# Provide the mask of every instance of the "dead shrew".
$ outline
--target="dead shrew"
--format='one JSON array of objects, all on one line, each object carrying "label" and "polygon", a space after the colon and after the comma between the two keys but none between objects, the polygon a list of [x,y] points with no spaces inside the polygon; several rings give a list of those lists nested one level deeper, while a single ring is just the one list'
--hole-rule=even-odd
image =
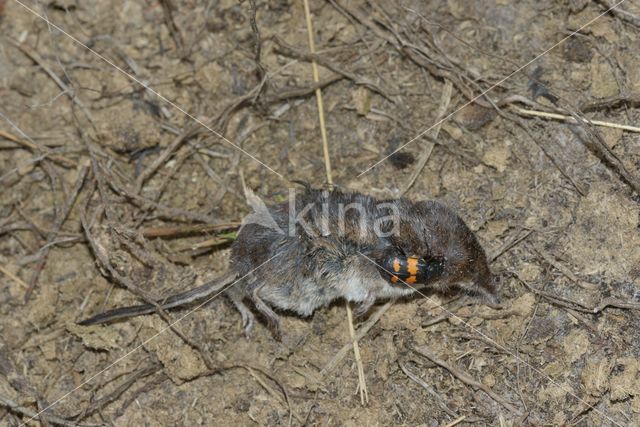
[{"label": "dead shrew", "polygon": [[[247,216],[231,249],[231,261],[228,274],[189,291],[168,297],[158,302],[165,310],[201,301],[215,293],[224,292],[241,314],[245,333],[249,334],[254,323],[254,315],[247,303],[264,316],[277,336],[279,329],[279,318],[274,310],[291,312],[307,317],[317,309],[340,298],[358,304],[358,313],[364,313],[378,300],[406,296],[424,288],[439,292],[458,290],[490,303],[497,303],[496,281],[488,266],[486,256],[476,237],[461,219],[451,209],[436,201],[415,202],[405,199],[381,200],[361,194],[307,188],[288,201],[271,207],[263,206],[262,211],[253,204],[255,212]],[[154,305],[147,304],[111,310],[82,321],[83,326],[156,312]]]}]

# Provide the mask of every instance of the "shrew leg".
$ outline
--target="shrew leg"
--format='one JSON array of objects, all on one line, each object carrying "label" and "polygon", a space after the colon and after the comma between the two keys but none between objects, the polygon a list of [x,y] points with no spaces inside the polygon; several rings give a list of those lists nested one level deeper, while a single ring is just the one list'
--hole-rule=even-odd
[{"label": "shrew leg", "polygon": [[365,300],[358,304],[356,310],[355,309],[354,314],[357,318],[367,313],[375,302],[376,298],[374,294],[372,293],[368,293],[367,298],[366,296]]},{"label": "shrew leg", "polygon": [[276,339],[281,340],[280,328],[280,324],[278,315],[260,298],[259,293],[263,285],[260,285],[252,290],[250,297],[256,308],[266,319]]},{"label": "shrew leg", "polygon": [[242,320],[243,330],[246,338],[249,339],[251,331],[253,327],[255,317],[251,311],[246,305],[243,301],[244,295],[242,292],[234,291],[230,289],[227,293],[227,295],[236,308],[240,313]]}]

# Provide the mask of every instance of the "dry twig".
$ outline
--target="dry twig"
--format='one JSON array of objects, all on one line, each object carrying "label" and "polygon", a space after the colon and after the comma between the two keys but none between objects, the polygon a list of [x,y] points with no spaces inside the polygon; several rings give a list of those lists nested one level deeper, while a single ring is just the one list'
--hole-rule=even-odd
[{"label": "dry twig", "polygon": [[265,97],[263,101],[266,104],[273,104],[298,98],[305,98],[315,94],[317,90],[323,89],[335,83],[344,79],[345,77],[341,75],[337,75],[315,83],[312,85],[304,87],[290,87],[282,89],[278,93],[271,95]]},{"label": "dry twig", "polygon": [[616,173],[638,194],[640,194],[640,177],[628,170],[625,166],[622,161],[606,144],[600,132],[593,127],[593,122],[578,112],[568,109],[567,110],[578,124],[577,126],[569,126],[575,135],[579,137],[591,151]]},{"label": "dry twig", "polygon": [[240,222],[227,222],[229,223],[210,224],[186,226],[149,227],[147,227],[141,230],[142,237],[153,238],[157,237],[162,238],[173,238],[196,234],[205,234],[213,232],[217,232],[227,230],[237,229],[241,224]]},{"label": "dry twig", "polygon": [[[555,119],[575,124],[580,124],[574,117],[565,115],[534,110],[525,109],[513,106],[514,110],[519,114],[526,116],[540,117],[544,118]],[[620,129],[632,132],[640,133],[640,127],[619,124],[605,121],[592,120],[590,121],[593,125],[605,127]]]},{"label": "dry twig", "polygon": [[189,338],[175,325],[175,323],[158,302],[154,299],[146,292],[134,284],[132,280],[127,276],[122,274],[114,268],[105,252],[105,248],[92,236],[87,220],[82,213],[81,222],[86,236],[91,248],[99,263],[109,274],[112,278],[125,287],[131,292],[156,308],[157,312],[168,325],[171,330],[175,333],[188,345],[198,351],[203,360],[209,369],[213,369],[215,365],[208,352],[200,344]]},{"label": "dry twig", "polygon": [[620,19],[633,25],[640,28],[640,16],[635,15],[630,12],[626,11],[619,7],[612,8],[613,4],[609,4],[609,0],[595,0],[599,3],[607,10],[610,10],[611,13]]},{"label": "dry twig", "polygon": [[423,356],[450,372],[455,377],[472,388],[481,390],[484,392],[495,401],[510,411],[516,414],[521,414],[521,411],[504,398],[496,393],[490,388],[484,384],[475,380],[466,373],[450,365],[444,361],[438,358],[423,347],[419,348],[414,346],[411,350]]},{"label": "dry twig", "polygon": [[[488,107],[492,105],[480,98],[476,99],[473,90],[469,85],[477,85],[473,80],[465,76],[459,71],[430,57],[429,53],[421,46],[419,46],[405,39],[399,32],[395,30],[391,24],[386,25],[373,18],[373,14],[365,12],[349,3],[342,1],[330,2],[343,13],[350,15],[361,24],[370,30],[377,36],[385,40],[400,52],[404,54],[412,61],[419,66],[425,69],[434,76],[440,79],[451,81],[456,88],[467,98],[479,104]],[[372,5],[380,11],[380,7],[374,4]]]},{"label": "dry twig", "polygon": [[10,399],[4,396],[0,395],[0,405],[7,407],[10,410],[30,418],[31,420],[36,419],[45,422],[49,422],[60,425],[70,427],[83,427],[102,426],[102,424],[79,424],[54,415],[40,413],[40,414],[30,409],[25,407]]},{"label": "dry twig", "polygon": [[449,309],[445,309],[444,306],[449,304],[451,301],[446,302],[439,306],[438,307],[443,309],[443,313],[439,315],[421,323],[421,327],[425,328],[439,323],[448,319],[453,316],[458,316],[455,314],[457,310],[468,304],[472,303],[468,298],[464,296],[456,299],[454,303]]},{"label": "dry twig", "polygon": [[[349,302],[346,302],[346,308],[349,332],[351,339],[358,372],[359,388],[362,405],[368,402],[368,394],[358,342],[356,338],[353,323],[353,314]],[[316,96],[319,118],[326,176],[329,186],[333,186],[332,172],[327,137],[324,115],[324,110],[321,91],[318,87],[315,92]],[[311,54],[315,56],[315,43],[310,10],[308,0],[304,0],[304,8],[307,30],[309,46]],[[319,83],[319,78],[318,67],[314,58],[311,62],[312,65],[313,79],[316,84]]]},{"label": "dry twig", "polygon": [[[437,139],[442,124],[441,120],[444,116],[451,100],[452,88],[452,83],[446,79],[443,89],[441,97],[440,105],[436,113],[436,122],[440,123],[431,130],[431,138]],[[430,140],[426,142],[423,152],[421,154],[417,165],[404,188],[399,192],[402,196],[411,188],[415,181],[422,171],[430,156],[435,145],[434,142]]]},{"label": "dry twig", "polygon": [[460,423],[466,419],[466,416],[462,416],[445,425],[444,427],[453,427]]},{"label": "dry twig", "polygon": [[173,4],[172,0],[160,0],[159,3],[161,4],[164,16],[165,23],[168,29],[170,34],[176,45],[177,50],[181,51],[183,55],[185,55],[184,48],[184,42],[180,30],[177,25],[173,16],[173,11],[176,10],[176,6]]},{"label": "dry twig", "polygon": [[519,117],[502,109],[498,108],[497,110],[499,115],[504,118],[513,122],[521,128],[526,133],[530,140],[536,144],[556,168],[573,186],[578,193],[583,197],[587,195],[587,190],[575,180],[567,170],[562,162],[554,157],[544,143],[534,136],[525,122]]},{"label": "dry twig", "polygon": [[262,80],[265,74],[265,70],[261,63],[261,35],[257,23],[257,6],[255,0],[249,0],[250,8],[250,24],[254,37],[254,43],[255,55],[254,59],[257,67],[258,79]]},{"label": "dry twig", "polygon": [[581,303],[577,301],[569,299],[544,291],[535,288],[523,278],[521,276],[518,272],[512,272],[524,286],[532,292],[537,295],[541,296],[546,299],[553,304],[569,309],[586,313],[591,313],[592,309]]},{"label": "dry twig", "polygon": [[2,265],[0,265],[0,272],[2,273],[11,279],[26,290],[27,289],[29,288],[29,285],[25,283],[25,282]]},{"label": "dry twig", "polygon": [[93,401],[79,414],[75,417],[78,421],[87,417],[100,410],[107,405],[115,401],[134,384],[139,380],[155,373],[162,369],[162,365],[158,364],[153,364],[145,368],[137,370],[131,375],[121,384],[116,387],[112,392]]},{"label": "dry twig", "polygon": [[0,137],[4,138],[18,144],[30,149],[41,152],[47,156],[51,160],[61,164],[66,167],[74,167],[76,164],[76,162],[56,153],[49,148],[43,145],[39,144],[32,140],[27,140],[19,138],[7,132],[0,130]]},{"label": "dry twig", "polygon": [[[506,242],[498,249],[489,256],[488,257],[489,263],[492,263],[497,260],[500,256],[514,247],[525,240],[533,233],[533,229],[519,229],[513,238]],[[525,230],[525,233],[521,234],[521,230]]]},{"label": "dry twig", "polygon": [[330,60],[322,56],[315,53],[305,53],[289,45],[280,38],[276,36],[274,40],[278,46],[278,52],[286,56],[310,62],[315,62],[340,75],[348,79],[357,85],[361,85],[366,87],[382,96],[388,100],[394,103],[389,94],[369,79],[357,75],[342,68],[337,64]]},{"label": "dry twig", "polygon": [[34,271],[29,281],[29,285],[24,296],[25,303],[29,300],[36,285],[40,274],[44,268],[48,254],[53,242],[57,237],[58,232],[66,220],[84,183],[88,170],[88,166],[83,165],[78,168],[78,175],[75,184],[68,197],[63,208],[58,214],[50,232],[47,234],[47,243],[39,252],[39,259],[34,269]]},{"label": "dry twig", "polygon": [[37,65],[41,67],[64,93],[80,108],[94,128],[95,127],[92,115],[87,108],[78,97],[74,90],[70,87],[56,74],[47,65],[42,58],[36,51],[24,44],[18,43],[12,39],[8,39],[10,43],[22,52]]},{"label": "dry twig", "polygon": [[[622,301],[616,298],[606,298],[593,308],[585,305],[577,301],[566,298],[534,288],[534,287],[525,280],[516,272],[514,272],[515,275],[522,284],[535,294],[541,296],[547,300],[552,304],[575,311],[591,314],[597,314],[609,307],[614,307],[624,309],[640,310],[640,303],[628,301]],[[586,326],[597,335],[597,330],[592,324],[573,313],[569,313]]]},{"label": "dry twig", "polygon": [[598,288],[598,286],[584,281],[579,278],[567,267],[563,265],[559,262],[549,253],[545,250],[539,245],[533,246],[533,248],[545,261],[554,267],[568,278],[573,282],[583,288],[589,290],[594,290]]},{"label": "dry twig", "polygon": [[579,105],[578,110],[586,113],[587,112],[616,108],[622,106],[628,106],[637,108],[640,104],[640,94],[629,94],[627,95],[622,95],[586,102]]},{"label": "dry twig", "polygon": [[[298,415],[294,413],[291,404],[291,400],[286,388],[284,386],[278,379],[261,368],[244,364],[235,364],[218,367],[200,375],[197,377],[203,377],[218,374],[223,371],[237,369],[244,369],[270,394],[282,405],[288,409],[289,415],[288,425],[291,426],[293,416],[299,421],[302,421]],[[255,374],[255,371],[259,372],[278,386],[282,392],[284,399],[275,392],[273,388]]]},{"label": "dry twig", "polygon": [[606,298],[597,306],[593,308],[593,313],[598,313],[602,311],[607,307],[613,307],[623,309],[627,309],[640,310],[640,303],[634,302],[627,302],[619,300],[615,298]]},{"label": "dry twig", "polygon": [[429,395],[433,397],[440,408],[449,415],[453,417],[457,417],[458,416],[453,410],[448,407],[442,398],[435,390],[435,389],[428,384],[417,375],[409,370],[402,362],[399,362],[399,365],[402,371],[413,381],[419,385],[427,391]]},{"label": "dry twig", "polygon": [[29,398],[37,403],[39,411],[37,412],[19,404],[10,398],[0,394],[0,406],[6,407],[9,411],[17,413],[30,418],[27,422],[37,418],[45,427],[52,423],[67,426],[79,426],[76,423],[52,414],[46,409],[43,410],[40,408],[48,406],[37,394],[34,388],[28,382],[24,376],[15,368],[13,360],[11,360],[9,353],[6,352],[6,348],[0,342],[0,377],[4,378],[7,384],[23,395],[29,396]]},{"label": "dry twig", "polygon": [[[393,305],[394,301],[392,300],[387,302],[377,310],[374,314],[370,316],[368,320],[360,326],[354,340],[358,341],[364,337],[368,332],[378,321],[387,310]],[[351,343],[345,344],[323,368],[320,373],[321,376],[325,376],[334,369],[335,369],[340,362],[346,355],[352,345]]]}]

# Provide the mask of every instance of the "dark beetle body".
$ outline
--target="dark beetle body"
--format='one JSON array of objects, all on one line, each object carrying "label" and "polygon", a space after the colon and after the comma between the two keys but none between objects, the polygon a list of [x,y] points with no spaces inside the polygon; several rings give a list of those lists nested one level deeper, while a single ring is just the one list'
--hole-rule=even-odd
[{"label": "dark beetle body", "polygon": [[382,260],[380,265],[381,275],[386,276],[391,283],[403,285],[406,284],[427,284],[432,280],[439,276],[443,271],[443,262],[436,260],[429,262],[422,258],[415,256],[390,256]]}]

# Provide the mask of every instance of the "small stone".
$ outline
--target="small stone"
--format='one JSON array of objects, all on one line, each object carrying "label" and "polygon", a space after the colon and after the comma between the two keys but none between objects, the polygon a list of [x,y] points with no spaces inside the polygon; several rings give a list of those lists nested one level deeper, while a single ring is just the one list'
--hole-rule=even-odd
[{"label": "small stone", "polygon": [[476,130],[481,128],[492,121],[497,114],[494,109],[481,106],[475,103],[473,103],[463,108],[454,116],[454,120],[462,126],[469,130]]},{"label": "small stone", "polygon": [[563,51],[564,53],[564,57],[569,61],[577,63],[589,63],[592,59],[593,53],[589,45],[586,41],[581,38],[575,37],[571,37],[564,45]]},{"label": "small stone", "polygon": [[571,364],[581,358],[586,352],[589,348],[590,344],[587,334],[583,331],[579,330],[575,330],[568,334],[563,343],[564,350],[568,361]]},{"label": "small stone", "polygon": [[604,98],[614,96],[618,94],[619,90],[615,79],[614,72],[608,63],[594,58],[591,63],[591,93],[593,97]]},{"label": "small stone", "polygon": [[495,145],[491,147],[487,150],[483,156],[482,161],[487,165],[493,167],[499,171],[497,172],[505,172],[507,162],[510,156],[510,152],[509,148],[505,145],[499,144],[501,145]]},{"label": "small stone", "polygon": [[362,116],[366,116],[370,112],[371,108],[371,92],[364,87],[360,86],[352,92],[352,100],[355,105],[356,110],[358,114]]}]

